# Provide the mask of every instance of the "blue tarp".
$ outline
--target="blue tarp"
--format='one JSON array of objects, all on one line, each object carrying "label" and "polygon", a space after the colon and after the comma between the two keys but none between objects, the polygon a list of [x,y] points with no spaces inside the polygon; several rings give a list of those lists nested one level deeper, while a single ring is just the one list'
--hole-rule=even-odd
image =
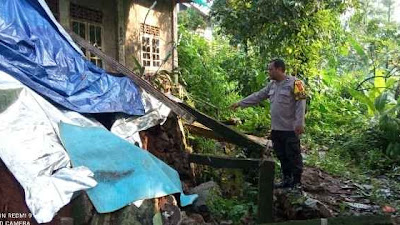
[{"label": "blue tarp", "polygon": [[137,87],[129,78],[112,76],[85,59],[60,31],[57,26],[43,8],[39,0],[2,0],[0,6],[0,69],[14,77],[43,96],[71,110],[83,113],[118,112],[122,112],[133,115],[144,115],[144,110],[141,100],[141,95]]},{"label": "blue tarp", "polygon": [[180,193],[181,206],[185,206],[192,203],[198,196],[196,195],[184,195],[182,189],[178,173],[166,164],[148,152],[122,139],[105,129],[98,127],[82,127],[60,122],[59,126],[61,142],[67,151],[73,166],[86,166],[94,173],[94,177],[98,185],[86,191],[92,202],[98,212],[103,213],[111,212],[119,209],[134,201],[159,197],[175,193]]}]

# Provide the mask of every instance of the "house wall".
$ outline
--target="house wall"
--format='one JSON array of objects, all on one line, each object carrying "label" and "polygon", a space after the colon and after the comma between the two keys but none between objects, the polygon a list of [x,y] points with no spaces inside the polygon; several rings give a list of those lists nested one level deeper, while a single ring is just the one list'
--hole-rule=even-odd
[{"label": "house wall", "polygon": [[[95,0],[97,1],[89,0],[59,0],[60,14],[60,23],[67,28],[71,28],[70,7],[70,3],[72,3],[92,9],[100,11],[103,13],[103,20],[102,24],[103,28],[102,30],[103,44],[103,51],[108,55],[118,60],[118,54],[117,29],[118,19],[117,6],[116,1],[106,0]],[[105,69],[114,72],[106,64]]]},{"label": "house wall", "polygon": [[[134,57],[140,62],[142,62],[141,57],[141,43],[140,24],[144,22],[147,13],[154,1],[142,0],[125,0],[124,5],[125,25],[125,64],[129,69],[135,68]],[[173,3],[169,0],[159,0],[154,9],[149,11],[145,23],[148,25],[155,26],[160,28],[160,56],[162,60],[170,53],[172,55],[162,67],[161,69],[172,70],[172,58],[173,54],[171,52],[173,48],[172,33]],[[146,72],[149,73],[154,72],[158,68],[154,68],[146,68]]]},{"label": "house wall", "polygon": [[[148,25],[155,26],[160,28],[160,56],[163,61],[166,56],[170,54],[170,56],[166,63],[160,69],[172,70],[177,64],[177,51],[173,49],[173,43],[177,41],[177,28],[173,21],[176,21],[177,13],[175,0],[158,0],[155,9],[149,10],[154,1],[144,0],[59,0],[60,14],[60,23],[65,27],[71,29],[70,7],[70,3],[72,3],[103,12],[103,35],[103,51],[108,55],[116,59],[121,63],[125,65],[130,69],[135,69],[134,57],[142,64],[141,53],[141,43],[140,24],[144,22],[147,12],[148,14],[145,23]],[[146,73],[154,72],[158,68],[154,67],[147,67]],[[105,64],[105,69],[109,71],[114,72],[114,71]]]}]

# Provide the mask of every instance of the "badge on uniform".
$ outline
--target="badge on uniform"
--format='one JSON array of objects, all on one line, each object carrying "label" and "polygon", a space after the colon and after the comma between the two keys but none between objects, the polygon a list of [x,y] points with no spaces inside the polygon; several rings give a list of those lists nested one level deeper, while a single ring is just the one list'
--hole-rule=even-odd
[{"label": "badge on uniform", "polygon": [[295,80],[294,87],[294,92],[295,100],[301,100],[306,99],[306,92],[302,81],[300,80]]}]

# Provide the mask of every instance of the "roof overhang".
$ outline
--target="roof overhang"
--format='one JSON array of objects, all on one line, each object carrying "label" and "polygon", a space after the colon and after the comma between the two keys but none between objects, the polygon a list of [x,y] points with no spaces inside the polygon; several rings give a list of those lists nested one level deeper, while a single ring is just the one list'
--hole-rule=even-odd
[{"label": "roof overhang", "polygon": [[207,6],[207,3],[211,1],[209,0],[177,0],[177,3],[192,3],[190,2],[196,3],[203,6]]}]

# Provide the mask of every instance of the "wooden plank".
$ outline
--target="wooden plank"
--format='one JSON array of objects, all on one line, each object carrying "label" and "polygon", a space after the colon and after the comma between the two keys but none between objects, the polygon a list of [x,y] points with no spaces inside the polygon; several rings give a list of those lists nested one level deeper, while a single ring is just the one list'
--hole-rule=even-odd
[{"label": "wooden plank", "polygon": [[179,104],[193,115],[194,115],[196,119],[194,119],[198,122],[211,129],[220,136],[227,140],[228,142],[244,147],[248,149],[253,149],[261,151],[265,148],[264,146],[258,143],[251,140],[241,133],[232,129],[227,126],[208,116],[185,104],[181,103]]},{"label": "wooden plank", "polygon": [[213,156],[198,154],[189,154],[189,162],[198,164],[207,165],[216,168],[233,168],[244,169],[253,168],[258,169],[260,163],[260,159],[231,158],[225,157]]},{"label": "wooden plank", "polygon": [[247,138],[261,145],[265,148],[270,140],[266,140],[268,139],[265,137],[260,137],[252,135],[246,134],[244,134]]},{"label": "wooden plank", "polygon": [[195,122],[191,124],[185,124],[185,126],[189,131],[189,132],[202,137],[213,139],[219,141],[226,141],[226,139],[215,133],[215,132],[201,124],[197,122]]},{"label": "wooden plank", "polygon": [[170,99],[161,92],[155,88],[149,83],[134,73],[114,59],[106,54],[96,47],[95,47],[85,40],[68,29],[65,29],[76,43],[80,46],[88,50],[95,55],[100,58],[106,63],[114,69],[119,72],[132,79],[136,84],[142,88],[147,92],[160,101],[170,108],[171,110],[184,119],[189,123],[192,123],[195,119],[193,115],[186,110],[181,107],[176,103]]},{"label": "wooden plank", "polygon": [[[219,141],[225,142],[229,142],[227,139],[219,135],[209,128],[197,122],[195,122],[191,124],[185,124],[185,127],[193,134],[204,137],[213,139]],[[268,142],[266,138],[259,137],[251,135],[245,134],[244,134],[247,138],[265,147],[266,146]]]},{"label": "wooden plank", "polygon": [[388,225],[392,224],[390,216],[384,215],[367,215],[363,216],[353,216],[339,217],[335,217],[323,219],[304,220],[300,221],[290,221],[275,223],[265,223],[265,225],[319,225],[323,224],[334,225]]},{"label": "wooden plank", "polygon": [[261,162],[259,173],[258,199],[258,223],[269,223],[273,222],[273,196],[274,174],[274,167],[275,165],[273,161],[266,160]]}]

